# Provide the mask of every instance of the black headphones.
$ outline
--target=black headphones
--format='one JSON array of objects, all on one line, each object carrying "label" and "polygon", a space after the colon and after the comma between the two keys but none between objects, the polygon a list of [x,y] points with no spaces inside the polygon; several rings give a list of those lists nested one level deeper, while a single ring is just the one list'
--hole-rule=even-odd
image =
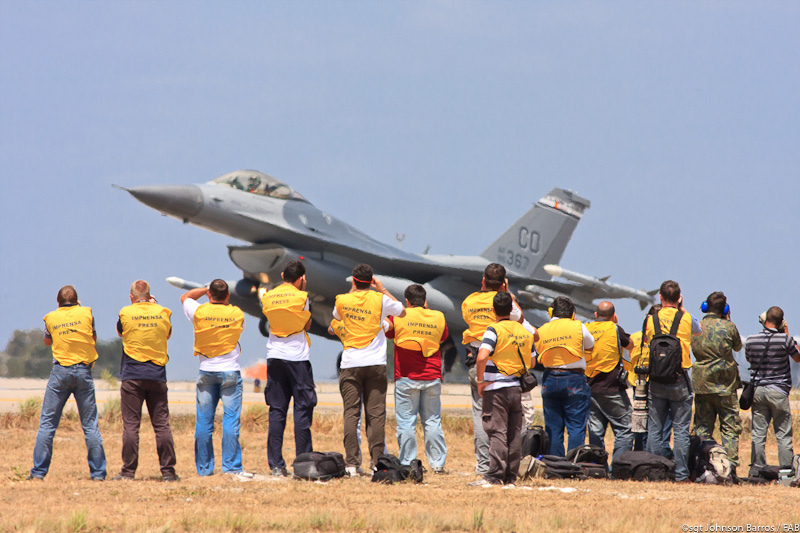
[{"label": "black headphones", "polygon": [[[700,307],[701,312],[706,313],[708,313],[708,306],[707,301],[703,301]],[[729,315],[730,311],[730,306],[726,302],[722,315],[723,317]]]}]

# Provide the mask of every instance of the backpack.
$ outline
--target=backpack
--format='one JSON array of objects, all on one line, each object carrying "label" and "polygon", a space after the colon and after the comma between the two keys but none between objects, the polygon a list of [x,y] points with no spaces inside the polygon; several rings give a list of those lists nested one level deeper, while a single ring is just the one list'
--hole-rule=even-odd
[{"label": "backpack", "polygon": [[536,478],[545,478],[546,468],[547,468],[544,462],[531,455],[528,455],[521,458],[519,471],[518,472],[518,480],[523,481]]},{"label": "backpack", "polygon": [[762,485],[766,485],[771,484],[776,482],[771,480],[760,477],[749,476],[747,477],[739,478],[740,485],[741,484]]},{"label": "backpack", "polygon": [[675,462],[658,455],[643,451],[627,451],[620,454],[612,463],[612,478],[620,480],[651,481],[663,481],[667,480],[671,481],[675,481]]},{"label": "backpack", "polygon": [[608,467],[608,453],[602,446],[590,444],[585,444],[576,447],[567,452],[566,459],[576,463],[580,463],[584,462],[588,463],[592,463]]},{"label": "backpack", "polygon": [[529,456],[538,457],[549,452],[549,439],[545,430],[541,425],[530,425],[524,432],[521,439],[521,457]]},{"label": "backpack", "polygon": [[423,482],[423,475],[424,469],[420,460],[415,459],[411,461],[410,465],[402,465],[396,456],[389,454],[382,454],[379,458],[375,466],[375,470],[371,481],[389,484],[409,480],[419,483]]},{"label": "backpack", "polygon": [[580,466],[583,473],[587,478],[607,479],[609,477],[608,458],[608,452],[600,446],[591,444],[579,445],[568,452],[566,458]]},{"label": "backpack", "polygon": [[690,479],[699,483],[716,484],[732,483],[732,465],[724,448],[713,440],[703,440],[698,436],[690,436],[689,461]]},{"label": "backpack", "polygon": [[586,478],[595,479],[609,479],[609,472],[608,467],[599,464],[588,462],[580,462],[576,463],[581,469],[583,474]]},{"label": "backpack", "polygon": [[573,462],[561,457],[553,455],[542,455],[541,460],[546,466],[544,477],[546,479],[586,479],[586,475],[583,473],[583,469],[578,465]]},{"label": "backpack", "polygon": [[667,384],[677,383],[681,372],[682,352],[681,342],[676,336],[684,311],[677,311],[670,330],[667,334],[663,334],[657,312],[654,313],[653,318],[654,335],[650,342],[649,373],[651,381]]},{"label": "backpack", "polygon": [[343,477],[345,474],[345,462],[341,453],[335,452],[329,452],[325,453],[312,451],[298,455],[295,459],[292,465],[294,477],[307,480],[317,480],[326,481],[334,478]]},{"label": "backpack", "polygon": [[760,478],[769,482],[778,481],[780,478],[780,470],[781,470],[779,466],[771,466],[767,465],[762,467],[751,467],[749,474],[751,478],[752,477]]}]

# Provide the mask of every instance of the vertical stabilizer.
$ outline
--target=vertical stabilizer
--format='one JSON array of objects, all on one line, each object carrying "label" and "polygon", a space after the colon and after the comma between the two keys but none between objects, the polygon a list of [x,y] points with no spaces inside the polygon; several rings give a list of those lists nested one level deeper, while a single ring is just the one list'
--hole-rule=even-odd
[{"label": "vertical stabilizer", "polygon": [[586,209],[590,207],[590,201],[568,190],[554,188],[513,225],[498,239],[480,254],[484,258],[504,265],[509,272],[527,278],[548,279],[551,277],[542,268],[548,264],[558,264],[574,230]]}]

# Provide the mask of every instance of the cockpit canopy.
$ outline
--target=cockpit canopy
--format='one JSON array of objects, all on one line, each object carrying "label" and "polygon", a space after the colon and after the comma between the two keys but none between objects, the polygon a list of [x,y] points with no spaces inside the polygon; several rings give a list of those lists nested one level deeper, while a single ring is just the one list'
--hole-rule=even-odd
[{"label": "cockpit canopy", "polygon": [[255,170],[238,170],[213,179],[210,183],[228,186],[232,188],[274,198],[283,199],[294,199],[303,201],[307,201],[303,196],[284,183],[269,175]]}]

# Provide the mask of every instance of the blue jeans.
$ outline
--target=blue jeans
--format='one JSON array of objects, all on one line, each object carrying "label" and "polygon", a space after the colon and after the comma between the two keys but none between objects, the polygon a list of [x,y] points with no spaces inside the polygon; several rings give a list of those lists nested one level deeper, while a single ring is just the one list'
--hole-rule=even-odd
[{"label": "blue jeans", "polygon": [[214,429],[214,418],[217,405],[221,397],[223,404],[222,435],[222,473],[234,473],[242,471],[242,454],[239,438],[243,388],[240,371],[215,372],[200,371],[197,380],[197,415],[195,437],[195,457],[197,473],[201,476],[214,475],[215,462],[212,437]]},{"label": "blue jeans", "polygon": [[564,441],[564,429],[568,431],[568,450],[584,444],[585,439],[590,401],[590,389],[584,373],[561,370],[545,369],[541,391],[545,423],[545,430],[550,441],[549,455],[565,456]]},{"label": "blue jeans", "polygon": [[[633,450],[638,451],[647,451],[647,432],[642,433],[634,433],[634,446]],[[667,412],[667,416],[662,426],[662,433],[664,441],[668,444],[672,433],[672,420],[671,415]],[[668,448],[666,457],[671,460],[675,458],[671,448]]]},{"label": "blue jeans", "polygon": [[395,381],[395,409],[400,463],[408,466],[417,456],[416,423],[418,414],[423,426],[426,457],[431,468],[444,468],[447,450],[441,423],[441,379],[428,381],[414,380],[407,378],[401,378]]},{"label": "blue jeans", "polygon": [[55,364],[50,375],[42,405],[39,427],[36,438],[33,456],[34,465],[30,472],[31,476],[44,477],[48,472],[52,456],[54,434],[60,421],[63,409],[70,396],[74,395],[77,405],[88,453],[88,461],[91,478],[104,479],[106,475],[106,462],[102,439],[99,429],[94,387],[90,366],[85,364],[66,366]]},{"label": "blue jeans", "polygon": [[680,481],[689,478],[688,457],[690,440],[689,433],[692,411],[693,395],[683,376],[676,384],[650,383],[648,421],[647,452],[669,457],[669,435],[664,436],[664,427],[669,417],[672,418],[673,430],[674,460],[676,464],[676,480]]},{"label": "blue jeans", "polygon": [[625,391],[615,394],[599,394],[591,396],[588,423],[589,443],[600,446],[605,449],[604,437],[609,424],[614,434],[614,445],[612,457],[612,462],[622,453],[633,449],[634,439],[631,427],[632,406],[629,398]]}]

